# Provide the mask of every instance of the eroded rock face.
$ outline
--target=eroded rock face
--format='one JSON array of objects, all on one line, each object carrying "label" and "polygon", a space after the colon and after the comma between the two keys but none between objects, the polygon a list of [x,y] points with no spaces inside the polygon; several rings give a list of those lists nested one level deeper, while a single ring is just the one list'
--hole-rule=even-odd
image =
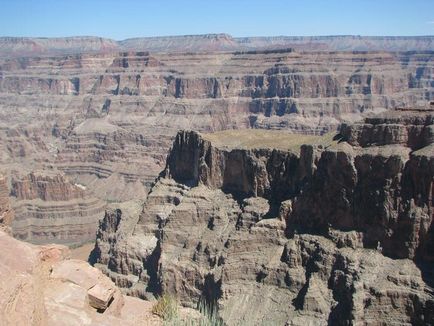
[{"label": "eroded rock face", "polygon": [[160,52],[189,52],[234,51],[253,51],[294,48],[301,50],[339,51],[421,51],[434,50],[434,38],[430,36],[385,37],[347,36],[326,36],[302,37],[298,36],[292,37],[285,36],[271,37],[248,37],[236,38],[226,34],[206,34],[202,35],[194,35],[134,38],[118,41],[97,37],[32,38],[28,37],[0,37],[0,57],[52,55],[82,53],[105,53],[111,51],[126,50]]},{"label": "eroded rock face", "polygon": [[[116,325],[161,325],[162,321],[151,313],[152,303],[137,299],[124,297],[112,281],[97,269],[90,266],[87,262],[67,259],[68,253],[67,247],[58,245],[36,246],[16,240],[0,230],[0,244],[2,248],[10,248],[0,252],[0,289],[2,294],[0,298],[0,325],[101,325],[105,324]],[[107,291],[110,298],[107,302],[107,295],[103,298]]]},{"label": "eroded rock face", "polygon": [[13,220],[14,220],[14,212],[11,206],[9,194],[9,186],[8,188],[6,177],[0,174],[0,224],[5,226],[9,226],[11,225]]},{"label": "eroded rock face", "polygon": [[[413,130],[409,133],[415,137],[412,141],[401,133],[388,134],[388,141],[384,144],[384,138],[379,137],[368,145],[362,140],[356,143],[365,145],[361,148],[355,148],[351,151],[339,149],[322,152],[318,161],[317,168],[310,181],[294,204],[294,210],[291,216],[290,228],[326,229],[330,227],[346,230],[356,230],[364,232],[364,246],[374,248],[381,245],[384,254],[393,257],[414,259],[420,252],[421,248],[426,248],[424,243],[430,236],[433,218],[433,205],[432,198],[434,157],[430,140],[421,136],[433,127],[433,113],[413,113],[411,120],[405,117],[398,119],[398,112],[374,119],[367,119],[366,124],[359,124],[343,130],[343,139],[364,139],[359,130],[373,130],[372,121],[383,121],[379,128],[387,130],[391,127],[402,130]],[[387,131],[378,133],[385,135]]]},{"label": "eroded rock face", "polygon": [[[178,132],[164,171],[150,192],[141,212],[134,218],[127,216],[124,228],[122,215],[117,211],[107,214],[100,227],[94,258],[97,265],[128,293],[144,297],[150,292],[171,292],[179,296],[183,304],[193,306],[200,300],[216,304],[223,319],[228,325],[287,324],[291,325],[320,324],[429,324],[434,322],[434,307],[432,263],[433,225],[433,145],[425,135],[432,126],[432,112],[407,111],[400,120],[396,111],[353,126],[345,126],[339,134],[295,140],[282,132],[278,139],[275,134],[233,131],[234,141],[229,132],[204,135],[189,131]],[[413,140],[399,132],[363,145],[350,139],[363,139],[359,131],[371,129],[372,121],[380,118],[383,129],[412,130]],[[271,146],[268,139],[275,139]]]},{"label": "eroded rock face", "polygon": [[[66,174],[72,182],[85,186],[96,197],[102,200],[120,202],[137,199],[143,200],[160,172],[165,168],[166,156],[178,130],[185,129],[207,132],[231,129],[282,129],[298,134],[319,135],[335,129],[344,121],[353,121],[363,116],[397,107],[412,107],[421,100],[432,99],[432,70],[433,54],[429,52],[343,52],[278,50],[250,52],[167,53],[94,51],[80,54],[0,59],[0,166],[8,176],[13,171],[51,171],[55,174]],[[241,185],[229,183],[240,178],[253,179],[252,175],[237,175],[238,166],[249,164],[254,152],[243,163],[243,154],[234,152],[225,158],[233,168],[222,182],[231,189]],[[239,192],[261,193],[270,186],[261,183],[263,176],[258,176],[258,184],[249,189],[239,188]],[[111,43],[100,39],[91,39],[89,49]],[[75,39],[68,43],[71,49],[87,40]],[[260,174],[268,169],[253,159]],[[209,167],[209,182],[219,181]],[[16,40],[19,47],[28,45],[29,40]],[[61,239],[63,233],[56,230],[52,237]],[[430,130],[424,130],[423,138],[430,139]],[[277,182],[278,178],[267,176],[269,182]],[[22,219],[26,217],[17,209],[17,216]],[[94,196],[86,195],[86,200],[93,201]],[[284,157],[275,157],[276,164]],[[89,215],[86,207],[81,214]],[[221,42],[227,37],[217,37]],[[272,184],[270,189],[280,189]]]},{"label": "eroded rock face", "polygon": [[34,243],[42,243],[53,242],[69,244],[79,244],[94,239],[98,221],[104,216],[105,203],[97,198],[83,185],[73,183],[62,174],[43,172],[30,173],[25,175],[15,174],[12,178],[11,192],[14,209],[17,213],[12,225],[13,235],[17,238]]}]

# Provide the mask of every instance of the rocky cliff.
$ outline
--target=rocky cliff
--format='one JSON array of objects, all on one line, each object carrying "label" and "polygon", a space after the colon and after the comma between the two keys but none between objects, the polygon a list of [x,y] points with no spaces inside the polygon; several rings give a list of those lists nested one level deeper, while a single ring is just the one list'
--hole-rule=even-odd
[{"label": "rocky cliff", "polygon": [[430,324],[434,322],[433,277],[432,273],[434,156],[432,137],[433,111],[392,111],[367,119],[362,123],[343,126],[339,132],[321,136],[298,136],[281,132],[245,130],[204,134],[188,131],[179,132],[167,160],[166,167],[147,197],[141,213],[124,212],[122,208],[108,212],[101,222],[92,261],[128,293],[145,297],[147,292],[171,292],[179,296],[184,304],[193,306],[202,300],[217,305],[221,317],[228,325],[301,324]]},{"label": "rocky cliff", "polygon": [[178,130],[185,129],[207,132],[231,129],[283,129],[297,134],[320,135],[336,129],[342,122],[351,122],[374,113],[398,107],[418,106],[420,101],[433,100],[433,52],[303,52],[291,50],[272,51],[211,53],[181,53],[151,54],[147,52],[120,52],[86,53],[55,56],[8,58],[0,60],[0,167],[8,174],[15,169],[26,174],[32,171],[51,171],[55,174],[64,174],[75,184],[80,184],[101,200],[120,202],[145,198],[158,173],[163,170],[167,153]]},{"label": "rocky cliff", "polygon": [[417,51],[434,50],[434,36],[387,37],[379,36],[372,37],[347,35],[348,36],[328,36],[302,37],[298,36],[256,37],[246,37],[236,38],[226,34],[205,34],[203,35],[191,35],[156,37],[143,37],[128,39],[120,41],[97,37],[36,38],[26,37],[0,37],[0,57],[23,56],[34,56],[85,53],[106,53],[112,51],[144,51],[169,53],[178,52],[210,52],[233,51],[257,51],[294,48],[298,50],[317,51]]},{"label": "rocky cliff", "polygon": [[14,212],[11,206],[9,195],[9,189],[6,178],[1,174],[0,175],[0,225],[9,226],[11,225],[13,220],[14,220]]},{"label": "rocky cliff", "polygon": [[71,183],[63,174],[43,172],[33,172],[25,175],[15,174],[12,179],[11,192],[13,206],[16,216],[12,223],[13,235],[17,238],[34,243],[45,243],[53,241],[58,243],[79,244],[93,240],[98,222],[104,216],[105,203],[97,198],[82,185]]}]

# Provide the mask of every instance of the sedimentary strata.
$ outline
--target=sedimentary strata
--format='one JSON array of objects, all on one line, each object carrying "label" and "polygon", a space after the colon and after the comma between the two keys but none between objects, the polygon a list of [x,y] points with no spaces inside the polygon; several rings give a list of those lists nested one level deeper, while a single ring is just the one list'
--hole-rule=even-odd
[{"label": "sedimentary strata", "polygon": [[45,172],[34,172],[24,175],[16,174],[12,177],[11,188],[11,197],[16,217],[11,224],[14,237],[34,243],[42,243],[53,242],[71,244],[80,244],[94,239],[98,220],[102,218],[106,204],[95,196],[82,185],[73,183],[62,174]]},{"label": "sedimentary strata", "polygon": [[361,123],[342,126],[339,132],[325,135],[299,137],[281,132],[253,130],[228,131],[211,134],[182,131],[176,137],[164,171],[150,192],[140,214],[124,213],[122,208],[107,212],[100,225],[92,261],[129,294],[145,297],[151,293],[171,292],[179,296],[183,304],[193,306],[202,300],[216,305],[222,318],[228,325],[249,324],[347,324],[358,323],[391,324],[429,324],[434,322],[434,304],[432,267],[434,158],[432,137],[433,113],[429,109],[425,111],[394,111],[366,119]]},{"label": "sedimentary strata", "polygon": [[290,37],[286,36],[268,37],[244,37],[236,38],[226,34],[206,34],[202,35],[191,35],[156,37],[141,37],[117,41],[105,38],[93,37],[38,38],[24,37],[0,37],[0,57],[29,56],[42,56],[81,53],[106,53],[111,51],[140,50],[145,51],[169,53],[174,52],[213,52],[236,51],[266,51],[280,49],[294,48],[298,50],[335,51],[415,51],[434,50],[434,38],[430,36],[387,37],[377,36],[372,37],[360,36],[324,36]]},{"label": "sedimentary strata", "polygon": [[[415,107],[433,98],[433,51],[396,52],[310,51],[299,49],[269,49],[262,51],[157,53],[133,50],[113,50],[109,41],[101,39],[89,39],[89,50],[78,53],[60,54],[69,49],[79,49],[88,39],[73,39],[66,43],[64,50],[53,54],[19,57],[9,56],[0,59],[0,168],[8,176],[17,171],[20,176],[36,171],[66,176],[70,183],[86,187],[85,204],[72,208],[69,200],[55,209],[64,215],[78,216],[77,220],[53,218],[53,231],[40,229],[50,219],[33,217],[38,214],[49,216],[52,202],[59,204],[64,201],[43,201],[37,206],[23,202],[31,199],[16,197],[16,234],[25,239],[44,240],[64,242],[89,239],[93,228],[87,227],[80,229],[75,226],[97,221],[96,214],[101,205],[96,198],[106,202],[120,202],[145,199],[154,181],[165,165],[166,155],[179,129],[209,132],[233,129],[271,129],[306,135],[320,135],[336,129],[343,122],[351,122],[365,116],[399,107]],[[62,40],[37,40],[49,47],[61,47]],[[214,42],[213,37],[205,38],[207,42]],[[29,41],[22,40],[25,49]]]},{"label": "sedimentary strata", "polygon": [[9,194],[9,188],[8,186],[6,177],[0,174],[0,224],[5,226],[9,226],[11,225],[13,220],[14,220],[14,212],[11,206]]}]

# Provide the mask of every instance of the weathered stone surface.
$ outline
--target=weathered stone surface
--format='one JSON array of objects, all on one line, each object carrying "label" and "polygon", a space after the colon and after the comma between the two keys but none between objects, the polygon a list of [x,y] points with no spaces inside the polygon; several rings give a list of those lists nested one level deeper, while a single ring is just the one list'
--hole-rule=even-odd
[{"label": "weathered stone surface", "polygon": [[11,206],[9,194],[9,187],[8,187],[6,178],[1,174],[0,175],[0,225],[9,226],[11,225],[13,220],[14,220],[14,212]]},{"label": "weathered stone surface", "polygon": [[99,310],[103,310],[107,309],[108,306],[113,298],[114,293],[115,291],[114,287],[105,287],[99,284],[97,284],[90,288],[87,292],[88,297],[89,301],[89,304],[93,307]]},{"label": "weathered stone surface", "polygon": [[[318,135],[336,129],[342,121],[352,121],[379,111],[416,105],[419,101],[433,98],[432,68],[434,55],[430,52],[357,52],[299,51],[289,50],[245,52],[167,53],[97,51],[99,46],[112,44],[103,39],[70,39],[65,48],[72,50],[89,41],[89,53],[51,56],[8,57],[0,59],[0,168],[9,176],[15,169],[22,176],[38,170],[57,175],[65,174],[72,183],[86,187],[85,195],[87,203],[70,208],[65,205],[54,209],[81,216],[74,225],[69,217],[50,225],[51,233],[40,224],[49,222],[47,218],[36,219],[35,214],[48,215],[55,212],[47,205],[26,204],[24,208],[16,210],[17,223],[21,223],[19,234],[20,238],[35,241],[55,241],[69,243],[75,237],[82,241],[89,238],[92,228],[77,226],[97,219],[93,213],[99,205],[95,197],[105,201],[143,200],[158,175],[164,168],[166,155],[179,129],[187,129],[205,132],[233,129],[283,129],[292,133]],[[227,178],[252,177],[247,175],[238,176],[236,167],[249,162],[240,162],[240,154],[235,151],[227,159],[235,164],[233,171],[228,171]],[[51,47],[50,40],[25,40],[17,40],[19,47],[41,42]],[[216,41],[226,43],[227,36],[204,37],[206,43]],[[393,127],[384,135],[384,142],[391,135],[404,131]],[[423,130],[422,138],[432,139],[432,129]],[[243,191],[261,192],[265,184],[258,184],[259,189],[239,189]],[[258,172],[264,171],[264,167],[256,161]],[[61,40],[52,40],[54,46],[63,44]],[[276,164],[282,158],[276,157]]]},{"label": "weathered stone surface", "polygon": [[[97,269],[82,261],[67,259],[69,250],[65,247],[58,245],[37,246],[19,241],[0,230],[0,246],[5,249],[0,252],[0,290],[2,294],[0,298],[0,325],[89,325],[162,325],[162,321],[151,313],[153,303],[134,298],[124,297],[113,283]],[[108,289],[112,298],[107,309],[96,311],[94,298],[102,299],[104,308],[107,300],[98,294]],[[98,300],[98,309],[103,308]]]},{"label": "weathered stone surface", "polygon": [[61,173],[51,173],[47,171],[39,171],[23,175],[15,173],[12,178],[11,193],[13,202],[13,206],[16,216],[12,224],[13,235],[17,238],[34,243],[41,243],[54,242],[68,244],[78,244],[86,242],[94,238],[98,221],[104,215],[105,203],[97,198],[82,185],[73,183]]},{"label": "weathered stone surface", "polygon": [[[95,258],[96,264],[129,293],[143,297],[147,291],[176,293],[184,305],[193,306],[200,300],[216,304],[223,319],[228,325],[377,324],[429,324],[434,322],[434,306],[432,265],[433,223],[432,196],[434,177],[432,144],[402,142],[398,133],[389,144],[359,146],[345,141],[341,133],[295,140],[292,136],[282,133],[250,131],[236,131],[204,135],[189,131],[180,131],[176,137],[164,171],[150,192],[141,212],[135,218],[127,217],[128,230],[119,227],[123,218],[106,216],[100,230],[96,247],[101,251]],[[411,118],[398,121],[395,112],[381,116],[384,124],[402,125],[418,129],[430,129],[432,112],[406,111]]]}]

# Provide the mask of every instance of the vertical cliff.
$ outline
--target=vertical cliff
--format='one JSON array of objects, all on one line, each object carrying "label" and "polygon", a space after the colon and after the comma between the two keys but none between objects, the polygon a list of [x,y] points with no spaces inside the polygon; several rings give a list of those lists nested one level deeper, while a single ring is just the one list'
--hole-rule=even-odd
[{"label": "vertical cliff", "polygon": [[0,175],[0,224],[7,226],[11,226],[13,219],[14,221],[14,212],[11,206],[9,195],[9,188],[7,182],[6,177],[1,174]]},{"label": "vertical cliff", "polygon": [[51,242],[69,244],[80,244],[94,239],[98,221],[104,216],[105,202],[95,197],[84,185],[73,183],[61,173],[39,171],[26,174],[17,173],[12,177],[11,188],[11,196],[16,217],[11,225],[14,237],[34,243],[42,243]]},{"label": "vertical cliff", "polygon": [[220,315],[228,325],[249,324],[296,324],[310,323],[345,325],[355,323],[376,323],[429,324],[434,322],[434,300],[432,289],[433,200],[432,193],[434,181],[432,136],[433,116],[431,111],[408,110],[385,113],[357,124],[343,126],[340,132],[321,137],[292,135],[281,132],[233,131],[204,134],[188,131],[179,131],[167,160],[166,168],[151,190],[140,214],[135,217],[127,216],[124,223],[120,210],[108,213],[101,224],[95,249],[94,263],[131,294],[146,297],[149,293],[171,292],[178,296],[183,304],[192,306],[203,300],[218,307]]}]

